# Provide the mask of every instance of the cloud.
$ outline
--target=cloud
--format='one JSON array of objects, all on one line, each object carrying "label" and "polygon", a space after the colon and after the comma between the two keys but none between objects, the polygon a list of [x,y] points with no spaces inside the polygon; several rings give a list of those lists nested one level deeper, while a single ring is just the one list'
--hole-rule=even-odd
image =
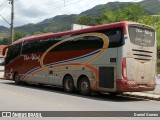
[{"label": "cloud", "polygon": [[[30,23],[36,23],[44,20],[45,19],[53,17],[57,15],[68,14],[78,14],[86,10],[90,9],[95,6],[100,4],[104,4],[108,2],[118,1],[122,2],[131,1],[141,1],[139,0],[44,0],[46,1],[38,0],[15,0],[15,13],[14,26],[19,26]],[[11,6],[9,5],[2,10],[0,14],[4,16],[6,19],[10,21],[10,16]],[[0,25],[7,26],[8,26],[7,23],[4,22],[2,18],[0,18]],[[0,5],[3,1],[1,0],[0,3]]]},{"label": "cloud", "polygon": [[[32,1],[24,0],[17,0],[19,1],[15,1],[15,18],[14,20],[15,26],[18,26],[29,23],[34,23],[39,22],[45,19],[53,17],[57,15],[68,14],[78,14],[85,10],[89,9],[93,7],[98,4],[106,3],[106,0],[69,0],[48,0],[44,1],[40,0],[30,0]],[[11,8],[9,7],[4,10],[5,11],[3,14],[6,14],[6,18],[9,19],[10,19],[10,10]],[[9,11],[9,12],[5,12],[7,11]],[[1,18],[0,21],[2,21]],[[1,26],[1,22],[0,24]],[[5,25],[6,27],[6,24]]]},{"label": "cloud", "polygon": [[[23,0],[22,2],[17,2],[17,4],[15,4],[15,14],[18,14],[22,16],[23,17],[27,17],[33,19],[31,18],[40,17],[46,15],[47,11],[46,13],[44,10],[40,10],[42,9],[35,6],[32,6],[37,4],[35,4],[35,0],[33,3],[31,0],[30,4],[32,5],[29,5],[27,3],[27,6],[25,1],[27,0]],[[36,0],[37,2],[39,1],[37,0]]]},{"label": "cloud", "polygon": [[30,18],[40,17],[46,15],[47,12],[39,10],[40,9],[33,9],[35,10],[30,9],[26,9],[24,10],[20,10],[22,11],[18,12],[23,18],[24,16]]}]

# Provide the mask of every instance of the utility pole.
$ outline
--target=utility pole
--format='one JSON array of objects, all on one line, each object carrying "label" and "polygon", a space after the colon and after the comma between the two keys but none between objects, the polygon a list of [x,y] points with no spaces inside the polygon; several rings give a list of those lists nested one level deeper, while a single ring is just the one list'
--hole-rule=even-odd
[{"label": "utility pole", "polygon": [[14,22],[14,0],[9,0],[11,5],[11,25],[10,29],[11,35],[11,40],[13,44],[14,41],[14,24],[13,26]]}]

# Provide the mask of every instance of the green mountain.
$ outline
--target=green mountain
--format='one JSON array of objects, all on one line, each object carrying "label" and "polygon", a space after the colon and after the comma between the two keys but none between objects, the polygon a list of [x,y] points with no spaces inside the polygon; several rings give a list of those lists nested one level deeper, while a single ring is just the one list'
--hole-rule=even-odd
[{"label": "green mountain", "polygon": [[3,26],[0,26],[0,33],[7,32],[9,29]]},{"label": "green mountain", "polygon": [[160,13],[160,0],[144,0],[141,2],[139,3],[144,7],[146,12],[152,15],[159,15]]},{"label": "green mountain", "polygon": [[48,19],[45,20],[36,24],[28,24],[23,26],[17,27],[14,29],[17,31],[27,32],[29,34],[33,34],[35,32],[52,32],[63,31],[68,30],[70,29],[70,25],[75,22],[75,21],[77,17],[77,15],[58,15],[60,16],[56,16],[52,18]]},{"label": "green mountain", "polygon": [[133,4],[130,2],[109,2],[109,3],[102,5],[98,5],[94,7],[91,9],[85,11],[80,14],[81,16],[84,15],[82,16],[86,15],[94,17],[102,13],[102,11],[104,11],[106,9],[114,10],[118,8],[122,8],[126,6],[126,5]]},{"label": "green mountain", "polygon": [[9,29],[3,26],[0,26],[0,39],[3,39],[5,37],[9,37]]},{"label": "green mountain", "polygon": [[[70,30],[71,28],[71,24],[75,23],[77,17],[79,16],[83,16],[85,15],[95,17],[99,15],[105,9],[109,9],[114,10],[118,8],[121,8],[127,5],[132,4],[134,3],[130,2],[110,2],[108,3],[103,5],[99,5],[94,7],[91,9],[85,11],[78,15],[74,14],[68,15],[62,15],[56,16],[52,18],[50,18],[36,24],[28,24],[21,26],[15,28],[15,31],[19,31],[27,33],[29,35],[33,34],[36,32],[56,32]],[[142,5],[147,13],[151,15],[155,15],[160,14],[160,0],[142,0],[144,1],[137,3]],[[0,26],[0,39],[6,37],[9,32],[9,29],[2,26]]]}]

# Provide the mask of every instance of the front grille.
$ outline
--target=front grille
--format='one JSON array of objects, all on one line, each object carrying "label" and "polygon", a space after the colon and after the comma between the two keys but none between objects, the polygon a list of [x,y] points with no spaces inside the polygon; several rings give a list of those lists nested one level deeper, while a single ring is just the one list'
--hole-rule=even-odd
[{"label": "front grille", "polygon": [[136,49],[132,49],[133,53],[133,55],[134,59],[135,59],[143,63],[146,62],[150,61],[152,59],[153,53],[152,51],[140,50]]}]

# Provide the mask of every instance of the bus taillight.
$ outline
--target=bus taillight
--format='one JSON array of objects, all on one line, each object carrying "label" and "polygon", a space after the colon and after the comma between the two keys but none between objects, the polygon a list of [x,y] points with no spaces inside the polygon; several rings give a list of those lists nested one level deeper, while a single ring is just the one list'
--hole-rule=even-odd
[{"label": "bus taillight", "polygon": [[127,80],[127,75],[126,62],[126,58],[123,58],[122,63],[122,75],[123,79]]}]

